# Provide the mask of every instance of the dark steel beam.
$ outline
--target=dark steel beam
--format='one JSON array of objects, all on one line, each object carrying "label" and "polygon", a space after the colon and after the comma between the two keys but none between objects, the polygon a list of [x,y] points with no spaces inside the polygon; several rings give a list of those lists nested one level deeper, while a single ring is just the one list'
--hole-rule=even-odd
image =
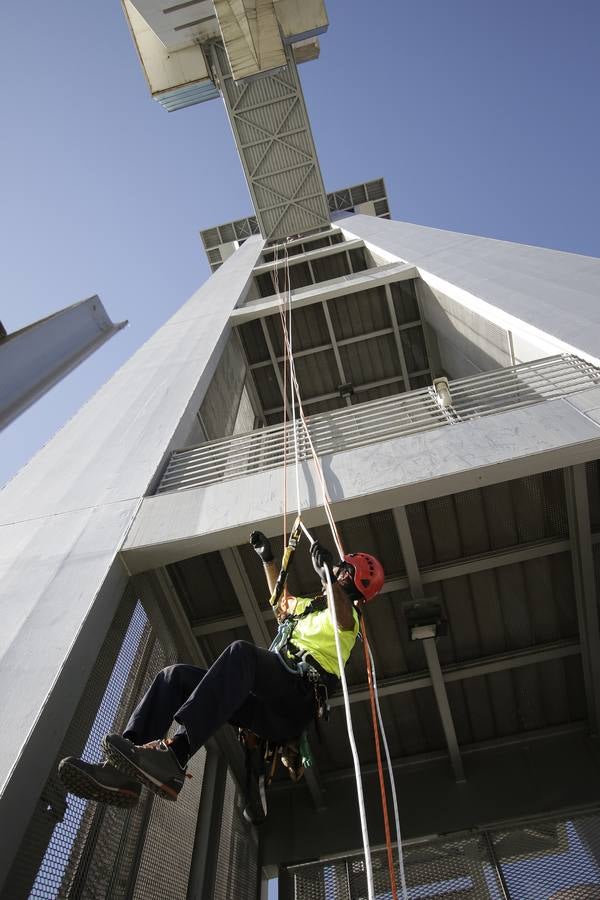
[{"label": "dark steel beam", "polygon": [[591,734],[596,735],[600,734],[600,630],[597,593],[593,553],[593,547],[585,465],[581,464],[564,470],[564,474],[573,572],[581,648],[584,679],[590,729]]},{"label": "dark steel beam", "polygon": [[[423,646],[433,689],[456,782],[465,781],[465,776],[454,723],[434,637],[428,637],[423,640]],[[424,598],[423,585],[405,507],[397,507],[392,511],[413,599],[418,600]]]}]

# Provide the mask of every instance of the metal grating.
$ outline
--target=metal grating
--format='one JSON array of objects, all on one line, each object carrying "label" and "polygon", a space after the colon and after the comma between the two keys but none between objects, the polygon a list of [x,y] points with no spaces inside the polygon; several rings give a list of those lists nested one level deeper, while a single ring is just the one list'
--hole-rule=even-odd
[{"label": "metal grating", "polygon": [[320,169],[292,50],[286,46],[287,66],[258,77],[237,82],[232,77],[226,53],[222,45],[216,42],[211,47],[211,61],[215,78],[221,90],[242,163],[261,232],[266,240],[275,240],[329,227],[329,212]]},{"label": "metal grating", "polygon": [[123,602],[104,643],[60,752],[24,839],[4,889],[7,896],[15,897],[28,896],[45,900],[59,896],[64,897],[73,896],[79,865],[85,865],[84,850],[86,839],[93,826],[95,805],[72,797],[67,798],[56,773],[56,765],[62,756],[83,754],[90,762],[99,759],[98,743],[103,734],[125,719],[123,707],[127,702],[125,680],[113,677],[116,669],[122,670],[127,659],[129,672],[135,669],[146,635],[146,626],[139,614],[132,615],[133,607],[130,600]]},{"label": "metal grating", "polygon": [[[404,859],[408,896],[412,900],[427,900],[434,897],[438,900],[598,900],[600,896],[600,813],[570,817],[550,818],[512,828],[473,832],[406,844],[404,848]],[[367,895],[363,856],[350,856],[286,868],[281,873],[291,881],[292,891],[287,895],[309,900],[363,900]],[[372,858],[376,897],[391,898],[385,850],[374,852]]]},{"label": "metal grating", "polygon": [[330,212],[353,212],[356,206],[370,201],[374,203],[375,216],[389,218],[390,213],[384,179],[376,179],[376,180],[347,187],[328,193],[327,198]]},{"label": "metal grating", "polygon": [[524,898],[528,900],[598,900],[600,896],[600,814],[596,813],[555,821],[535,822],[525,827],[496,831],[492,836],[494,852],[502,871],[509,900]]},{"label": "metal grating", "polygon": [[[309,428],[318,455],[338,452],[440,427],[455,426],[460,422],[567,395],[600,383],[600,371],[571,355],[563,355],[450,382],[453,406],[444,410],[438,405],[433,388],[425,388],[310,417]],[[157,489],[157,493],[185,490],[283,466],[284,448],[289,460],[294,454],[292,426],[274,425],[266,428],[174,452]],[[299,435],[299,453],[301,461],[310,458],[311,452],[304,435]]]},{"label": "metal grating", "polygon": [[[424,900],[433,896],[438,900],[485,900],[502,897],[500,880],[490,859],[485,835],[459,836],[452,840],[434,841],[406,846],[404,863],[409,900]],[[288,870],[293,878],[295,896],[307,900],[328,900],[335,897],[341,900],[364,900],[367,896],[367,882],[363,856],[354,856],[346,859],[327,861]],[[376,897],[392,897],[386,852],[382,850],[372,854],[373,879]],[[397,868],[397,853],[393,858]]]},{"label": "metal grating", "polygon": [[248,217],[243,219],[237,220],[207,229],[201,231],[200,233],[204,246],[207,251],[214,248],[218,248],[222,245],[236,240],[242,241],[253,235],[257,235],[260,233],[257,221],[255,217]]},{"label": "metal grating", "polygon": [[106,732],[122,730],[132,709],[159,670],[174,660],[173,649],[163,647],[154,635],[141,604],[126,595],[104,643],[79,705],[5,886],[3,895],[10,899],[28,897],[37,900],[90,897],[114,900],[137,898],[148,900],[182,900],[186,897],[205,753],[201,751],[190,764],[195,778],[194,789],[184,791],[177,805],[164,803],[145,790],[134,810],[123,810],[98,804],[65,794],[56,772],[57,763],[64,755],[80,755],[91,763],[101,759],[100,740]]},{"label": "metal grating", "polygon": [[231,900],[231,898],[253,898],[257,895],[259,870],[258,861],[258,839],[255,828],[247,824],[243,818],[243,802],[242,795],[230,771],[228,771],[224,795],[213,900]]}]

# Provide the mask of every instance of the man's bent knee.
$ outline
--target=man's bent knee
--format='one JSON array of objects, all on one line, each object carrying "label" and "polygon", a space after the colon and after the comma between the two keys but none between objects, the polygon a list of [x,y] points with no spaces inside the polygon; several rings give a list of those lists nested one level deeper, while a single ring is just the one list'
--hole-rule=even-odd
[{"label": "man's bent knee", "polygon": [[172,681],[179,677],[181,671],[185,666],[181,664],[173,664],[175,665],[168,666],[164,668],[160,671],[159,675],[163,680],[168,681]]},{"label": "man's bent knee", "polygon": [[235,656],[245,655],[246,656],[254,655],[256,649],[253,643],[243,640],[236,640],[229,645],[227,649],[229,653]]}]

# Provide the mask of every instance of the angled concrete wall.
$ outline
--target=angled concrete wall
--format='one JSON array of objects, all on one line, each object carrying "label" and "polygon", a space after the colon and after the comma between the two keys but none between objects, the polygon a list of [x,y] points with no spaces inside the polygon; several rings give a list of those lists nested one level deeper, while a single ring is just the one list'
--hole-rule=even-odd
[{"label": "angled concrete wall", "polygon": [[[575,352],[598,364],[600,357],[600,259],[580,255],[355,214],[337,222],[349,239],[361,237],[376,256],[390,262],[401,260],[416,266],[429,289],[423,312],[440,336],[456,347],[455,325],[444,308],[443,297],[461,305],[483,321],[509,333],[514,361],[519,362],[563,352]],[[491,368],[497,354],[502,357],[494,363],[502,366],[506,348],[498,348],[487,366],[486,358],[477,360],[472,368],[450,371],[452,377],[469,374],[481,368]],[[440,300],[439,307],[428,312],[427,304],[435,304],[436,295]],[[491,335],[489,344],[498,345],[497,335]]]},{"label": "angled concrete wall", "polygon": [[263,242],[260,238],[250,238],[135,355],[112,377],[0,493],[0,721],[0,819],[3,823],[0,847],[0,885],[21,837],[127,581],[128,573],[117,555],[143,498],[170,449],[185,443],[230,332],[229,315],[246,287]]}]

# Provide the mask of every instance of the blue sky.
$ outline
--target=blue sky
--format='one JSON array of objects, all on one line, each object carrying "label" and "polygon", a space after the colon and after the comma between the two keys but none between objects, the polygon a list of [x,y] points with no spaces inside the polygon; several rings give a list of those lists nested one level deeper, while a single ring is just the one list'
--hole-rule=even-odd
[{"label": "blue sky", "polygon": [[[97,292],[114,320],[129,319],[130,325],[0,435],[0,484],[9,478],[209,275],[197,230],[251,213],[250,201],[223,108],[219,100],[169,115],[151,99],[117,0],[34,1],[1,5],[3,91],[0,136],[0,318],[10,331]],[[321,60],[301,67],[301,75],[327,190],[384,176],[394,217],[423,224],[600,256],[598,160],[600,156],[600,126],[598,112],[600,5],[594,0],[502,0],[410,0],[367,3],[356,0],[327,0],[331,29],[322,39]]]}]

